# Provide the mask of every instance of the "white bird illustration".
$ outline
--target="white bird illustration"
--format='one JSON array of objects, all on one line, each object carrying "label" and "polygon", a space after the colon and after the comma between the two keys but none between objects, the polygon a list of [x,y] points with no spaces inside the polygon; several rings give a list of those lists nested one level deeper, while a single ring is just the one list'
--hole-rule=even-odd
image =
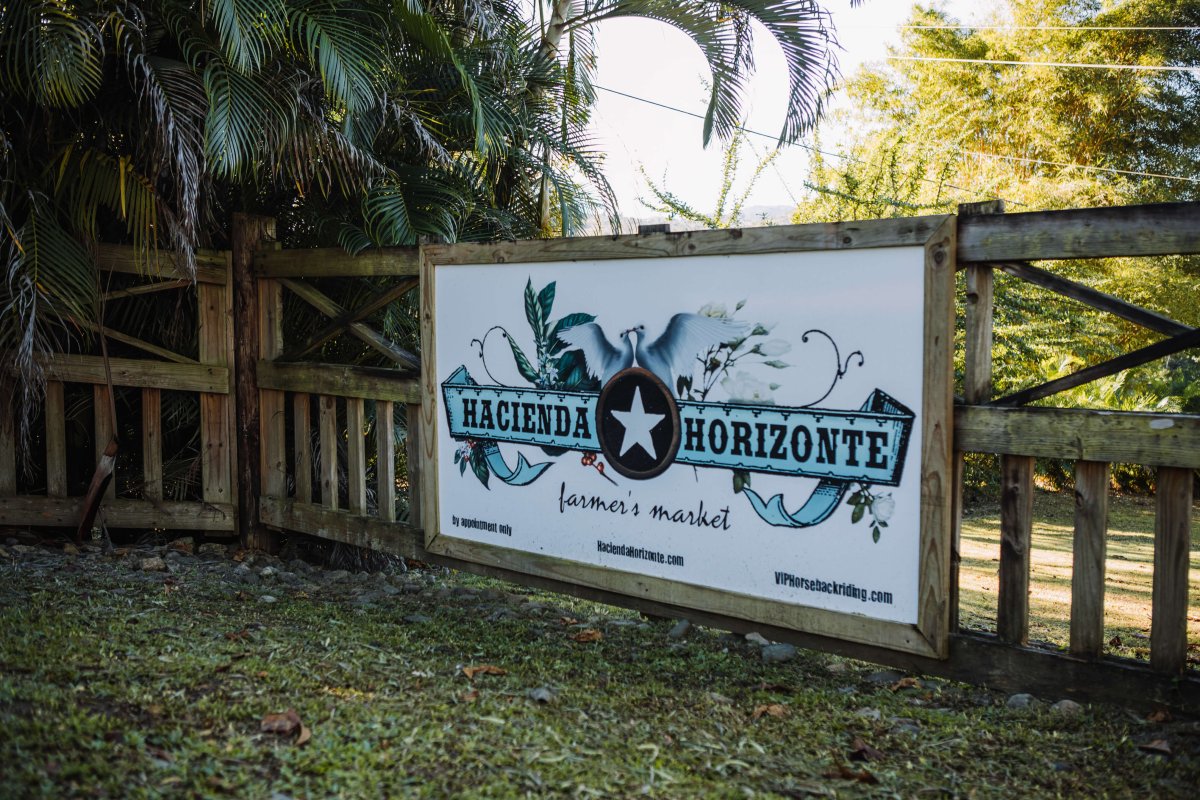
[{"label": "white bird illustration", "polygon": [[[677,376],[690,373],[693,359],[710,349],[744,334],[749,327],[745,322],[690,313],[680,313],[672,316],[662,334],[652,341],[647,337],[644,325],[640,324],[620,332],[620,345],[611,344],[598,324],[586,323],[561,332],[558,337],[568,345],[583,352],[589,373],[604,384],[614,375],[636,363],[654,374],[673,392]],[[630,337],[637,334],[636,346]]]}]

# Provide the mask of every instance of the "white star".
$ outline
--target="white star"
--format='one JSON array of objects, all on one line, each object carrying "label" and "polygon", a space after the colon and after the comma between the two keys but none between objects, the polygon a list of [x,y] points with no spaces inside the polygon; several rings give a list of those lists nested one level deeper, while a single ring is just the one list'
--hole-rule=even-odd
[{"label": "white star", "polygon": [[629,411],[611,411],[624,428],[624,434],[620,456],[624,456],[633,446],[640,446],[653,459],[657,460],[657,453],[650,433],[665,418],[665,414],[648,414],[640,394],[640,387],[636,387]]}]

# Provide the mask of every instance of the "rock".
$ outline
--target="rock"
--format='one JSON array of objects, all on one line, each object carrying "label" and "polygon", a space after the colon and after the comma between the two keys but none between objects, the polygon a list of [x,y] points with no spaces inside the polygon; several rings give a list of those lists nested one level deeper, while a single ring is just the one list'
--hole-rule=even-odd
[{"label": "rock", "polygon": [[1007,708],[1020,710],[1032,707],[1036,701],[1032,694],[1025,693],[1012,694],[1007,700],[1006,703]]},{"label": "rock", "polygon": [[399,595],[402,591],[389,583],[383,583],[379,585],[379,590],[382,595],[391,596]]},{"label": "rock", "polygon": [[771,643],[767,639],[757,632],[752,632],[745,635],[745,641],[765,647]]},{"label": "rock", "polygon": [[479,598],[479,592],[472,588],[468,587],[457,587],[452,590],[453,596],[460,599],[468,599],[473,600]]},{"label": "rock", "polygon": [[528,696],[537,703],[546,704],[554,702],[557,698],[557,694],[553,689],[543,686],[528,691]]},{"label": "rock", "polygon": [[1082,705],[1069,699],[1064,699],[1054,703],[1051,707],[1051,711],[1070,717],[1075,717],[1081,715],[1084,709]]},{"label": "rock", "polygon": [[347,570],[335,570],[324,574],[323,577],[324,582],[330,584],[344,581],[351,576]]},{"label": "rock", "polygon": [[849,664],[843,661],[836,661],[826,665],[826,671],[832,674],[844,674],[850,669]]},{"label": "rock", "polygon": [[669,638],[676,639],[681,639],[688,635],[692,629],[692,625],[690,621],[686,619],[679,619],[668,633]]},{"label": "rock", "polygon": [[275,567],[269,565],[264,567],[259,571],[259,575],[263,578],[270,578],[279,574],[279,570]]},{"label": "rock", "polygon": [[867,682],[876,685],[888,685],[896,683],[905,677],[904,673],[894,670],[879,670],[869,674],[866,678]]},{"label": "rock", "polygon": [[412,624],[423,624],[431,622],[432,618],[426,615],[417,613],[415,614],[408,615],[403,618],[404,622]]},{"label": "rock", "polygon": [[19,543],[19,540],[13,537],[6,537],[5,544],[11,547]]},{"label": "rock", "polygon": [[492,588],[488,588],[480,592],[479,596],[481,600],[493,602],[504,600],[505,596],[503,592]]},{"label": "rock", "polygon": [[733,705],[734,701],[730,698],[717,692],[708,692],[707,695],[711,702],[721,705]]},{"label": "rock", "polygon": [[401,585],[400,588],[401,592],[406,595],[414,595],[419,594],[425,589],[420,583],[406,582]]},{"label": "rock", "polygon": [[268,594],[264,594],[259,599],[261,603],[268,604],[273,604],[277,602],[277,598],[274,596]]},{"label": "rock", "polygon": [[761,651],[762,660],[766,663],[782,663],[790,661],[796,657],[797,651],[795,646],[785,643],[775,643],[763,647]]},{"label": "rock", "polygon": [[306,572],[310,570],[310,565],[302,559],[296,558],[288,562],[287,566],[292,571],[298,573]]},{"label": "rock", "polygon": [[145,572],[163,572],[167,571],[167,565],[163,558],[156,556],[148,558],[144,558],[140,560],[140,569]]},{"label": "rock", "polygon": [[911,734],[916,735],[920,733],[921,729],[919,724],[916,720],[905,718],[893,718],[891,721],[892,725],[890,732],[894,734]]},{"label": "rock", "polygon": [[195,552],[195,540],[191,537],[182,537],[172,541],[169,546],[173,549],[184,553],[191,554]]},{"label": "rock", "polygon": [[80,549],[73,544],[68,542],[63,547],[63,553],[66,555],[76,556],[80,554]]},{"label": "rock", "polygon": [[293,572],[287,571],[282,571],[277,574],[277,579],[281,582],[285,584],[294,586],[302,581],[301,577]]},{"label": "rock", "polygon": [[499,608],[487,617],[487,622],[497,622],[512,619],[517,619],[520,615],[512,609],[506,608]]},{"label": "rock", "polygon": [[17,554],[26,555],[32,554],[37,552],[37,548],[29,545],[25,545],[17,543],[13,543],[11,546],[12,551]]},{"label": "rock", "polygon": [[441,587],[434,592],[433,596],[435,600],[442,601],[449,600],[453,595],[452,590],[446,587]]},{"label": "rock", "polygon": [[876,721],[880,720],[882,717],[881,711],[877,708],[867,707],[859,709],[855,712],[856,716],[866,719]]},{"label": "rock", "polygon": [[9,551],[4,547],[0,545],[0,558],[7,559],[11,557]]},{"label": "rock", "polygon": [[207,542],[200,545],[198,549],[199,556],[218,558],[225,558],[227,554],[226,546],[222,544],[214,542]]}]

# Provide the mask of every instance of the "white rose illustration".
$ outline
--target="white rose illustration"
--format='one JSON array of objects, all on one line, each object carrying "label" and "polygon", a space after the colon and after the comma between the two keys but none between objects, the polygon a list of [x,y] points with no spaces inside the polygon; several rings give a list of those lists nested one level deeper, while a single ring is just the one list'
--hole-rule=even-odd
[{"label": "white rose illustration", "polygon": [[876,497],[873,501],[872,506],[872,511],[873,515],[878,522],[886,522],[893,516],[895,509],[895,502],[890,494]]},{"label": "white rose illustration", "polygon": [[721,303],[706,303],[699,311],[700,316],[715,318],[728,318],[728,313],[725,304]]},{"label": "white rose illustration", "polygon": [[722,388],[728,393],[730,401],[763,405],[774,404],[770,387],[745,371],[738,371],[732,378],[728,377],[721,381]]},{"label": "white rose illustration", "polygon": [[758,346],[758,352],[765,356],[772,357],[783,355],[787,353],[792,349],[790,343],[783,340],[771,340]]}]

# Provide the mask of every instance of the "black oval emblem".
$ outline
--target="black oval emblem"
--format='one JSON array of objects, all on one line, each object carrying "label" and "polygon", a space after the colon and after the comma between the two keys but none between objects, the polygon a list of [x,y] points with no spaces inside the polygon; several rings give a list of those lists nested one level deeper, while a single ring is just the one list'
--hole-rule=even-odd
[{"label": "black oval emblem", "polygon": [[641,480],[658,476],[673,462],[680,444],[680,417],[678,407],[670,391],[657,376],[640,367],[630,367],[616,374],[604,387],[597,402],[596,421],[599,441],[603,453],[615,470],[625,477]]}]

